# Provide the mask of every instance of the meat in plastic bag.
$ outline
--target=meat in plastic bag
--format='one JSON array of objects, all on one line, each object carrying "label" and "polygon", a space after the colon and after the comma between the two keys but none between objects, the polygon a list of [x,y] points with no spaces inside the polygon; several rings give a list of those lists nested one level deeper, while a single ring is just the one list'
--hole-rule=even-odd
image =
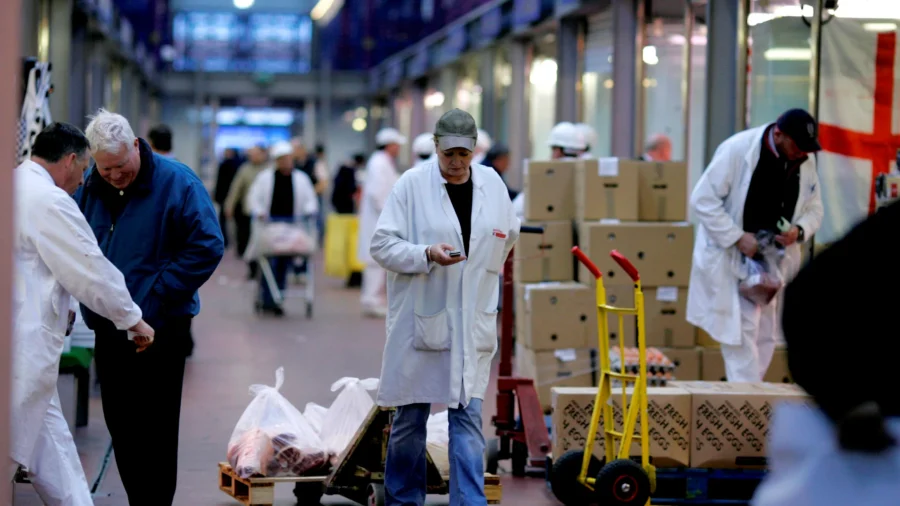
[{"label": "meat in plastic bag", "polygon": [[351,442],[357,431],[369,415],[375,405],[374,401],[368,391],[376,389],[379,381],[376,377],[363,380],[345,376],[331,386],[331,392],[341,390],[337,397],[324,416],[319,435],[327,451],[336,459]]},{"label": "meat in plastic bag", "polygon": [[230,439],[227,452],[228,460],[237,475],[243,478],[255,476],[298,476],[320,470],[329,462],[322,442],[314,429],[303,416],[279,391],[284,381],[284,368],[278,368],[276,372],[276,383],[274,387],[266,385],[251,385],[250,392],[254,397],[238,421]]},{"label": "meat in plastic bag", "polygon": [[449,425],[448,410],[443,411],[430,415],[427,421],[426,426],[427,433],[426,438],[426,444],[427,450],[439,472],[444,476],[449,476]]},{"label": "meat in plastic bag", "polygon": [[303,412],[304,416],[317,433],[317,434],[321,432],[322,424],[324,417],[327,412],[327,408],[318,404],[311,402],[307,403]]},{"label": "meat in plastic bag", "polygon": [[767,231],[762,231],[756,234],[758,245],[758,251],[756,256],[751,259],[741,254],[741,281],[739,285],[739,293],[747,299],[759,305],[766,305],[774,298],[784,285],[784,278],[779,265],[784,255],[784,249],[775,240],[775,235]]}]

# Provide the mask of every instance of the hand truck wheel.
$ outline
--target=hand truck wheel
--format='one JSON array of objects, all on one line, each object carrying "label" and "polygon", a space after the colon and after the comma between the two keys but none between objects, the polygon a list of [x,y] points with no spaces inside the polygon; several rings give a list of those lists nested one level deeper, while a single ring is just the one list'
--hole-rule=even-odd
[{"label": "hand truck wheel", "polygon": [[604,505],[617,506],[644,506],[650,497],[651,489],[650,479],[640,464],[628,459],[617,459],[604,466],[596,475],[595,490],[595,500]]},{"label": "hand truck wheel", "polygon": [[384,485],[380,483],[370,483],[367,488],[367,506],[385,506],[385,498]]},{"label": "hand truck wheel", "polygon": [[[582,466],[584,450],[570,450],[555,461],[550,472],[550,487],[555,497],[566,506],[581,506],[594,503],[595,493],[578,481]],[[603,467],[603,462],[592,455],[589,465],[587,476],[596,476]]]},{"label": "hand truck wheel", "polygon": [[317,506],[321,504],[321,500],[325,491],[323,482],[296,482],[293,492],[299,506]]},{"label": "hand truck wheel", "polygon": [[513,477],[523,477],[527,475],[526,470],[528,462],[528,449],[526,444],[518,441],[512,441],[511,464]]}]

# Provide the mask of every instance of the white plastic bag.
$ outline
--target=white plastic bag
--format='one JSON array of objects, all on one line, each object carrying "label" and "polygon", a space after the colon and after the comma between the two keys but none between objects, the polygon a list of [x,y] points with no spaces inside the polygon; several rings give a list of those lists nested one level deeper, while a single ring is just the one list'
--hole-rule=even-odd
[{"label": "white plastic bag", "polygon": [[377,389],[379,381],[376,377],[363,380],[351,377],[343,377],[331,386],[331,392],[342,390],[329,408],[322,421],[322,430],[319,434],[325,447],[334,458],[338,457],[350,443],[358,430],[370,413],[375,404],[368,391]]},{"label": "white plastic bag", "polygon": [[[753,506],[884,506],[898,503],[900,496],[900,447],[895,447],[881,454],[871,455],[843,450],[837,440],[837,432],[829,419],[815,407],[798,403],[784,403],[776,406],[771,424],[771,440],[768,446],[769,474],[757,489],[752,502]],[[887,432],[900,440],[900,419],[888,419]]]},{"label": "white plastic bag", "polygon": [[260,257],[271,256],[304,256],[313,254],[316,250],[316,239],[310,234],[302,223],[272,222],[255,221],[252,226],[249,244],[243,259],[247,261],[255,260]]},{"label": "white plastic bag", "polygon": [[316,432],[318,434],[321,432],[322,424],[324,417],[327,412],[327,408],[312,402],[306,404],[303,414],[304,416]]},{"label": "white plastic bag", "polygon": [[279,391],[284,381],[284,371],[281,366],[276,372],[276,383],[274,387],[256,384],[250,387],[250,392],[254,397],[237,423],[229,442],[227,453],[229,463],[238,475],[243,478],[254,476],[298,476],[324,468],[328,460],[323,444],[313,428],[303,416]]},{"label": "white plastic bag", "polygon": [[426,444],[428,452],[438,470],[442,476],[449,476],[449,425],[448,410],[443,411],[430,415],[427,421],[427,427]]}]

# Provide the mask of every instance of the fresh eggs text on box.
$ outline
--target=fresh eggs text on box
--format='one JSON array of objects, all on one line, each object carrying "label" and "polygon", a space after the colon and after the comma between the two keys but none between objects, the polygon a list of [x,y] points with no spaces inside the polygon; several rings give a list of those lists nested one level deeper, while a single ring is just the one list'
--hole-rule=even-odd
[{"label": "fresh eggs text on box", "polygon": [[783,401],[805,402],[809,399],[802,390],[792,385],[765,383],[682,382],[672,382],[671,385],[690,392],[692,401],[692,419],[690,467],[705,468],[759,467],[765,465],[766,447],[769,434],[769,426],[776,404]]},{"label": "fresh eggs text on box", "polygon": [[[689,462],[690,451],[691,409],[691,397],[687,391],[669,387],[648,387],[649,448],[652,461],[656,466],[669,467],[686,466]],[[552,389],[553,424],[552,435],[553,458],[557,459],[567,451],[583,449],[587,438],[597,387],[559,387]],[[612,392],[613,410],[617,430],[621,430],[624,418],[621,402],[621,388],[614,388]],[[596,437],[593,452],[599,459],[604,457],[604,443],[601,417],[599,433]],[[631,455],[640,456],[640,445],[636,441],[632,446]],[[630,387],[627,391],[630,403]]]}]

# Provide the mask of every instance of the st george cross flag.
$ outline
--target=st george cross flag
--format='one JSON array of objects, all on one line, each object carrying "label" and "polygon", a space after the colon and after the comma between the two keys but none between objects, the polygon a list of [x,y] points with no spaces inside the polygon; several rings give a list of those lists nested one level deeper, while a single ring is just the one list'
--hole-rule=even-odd
[{"label": "st george cross flag", "polygon": [[860,20],[834,18],[823,27],[819,115],[821,152],[818,156],[818,169],[825,213],[822,226],[816,236],[816,243],[828,244],[840,238],[875,209],[874,185],[876,175],[896,170],[896,157],[900,141],[900,53],[897,49],[897,32],[867,32]]}]

